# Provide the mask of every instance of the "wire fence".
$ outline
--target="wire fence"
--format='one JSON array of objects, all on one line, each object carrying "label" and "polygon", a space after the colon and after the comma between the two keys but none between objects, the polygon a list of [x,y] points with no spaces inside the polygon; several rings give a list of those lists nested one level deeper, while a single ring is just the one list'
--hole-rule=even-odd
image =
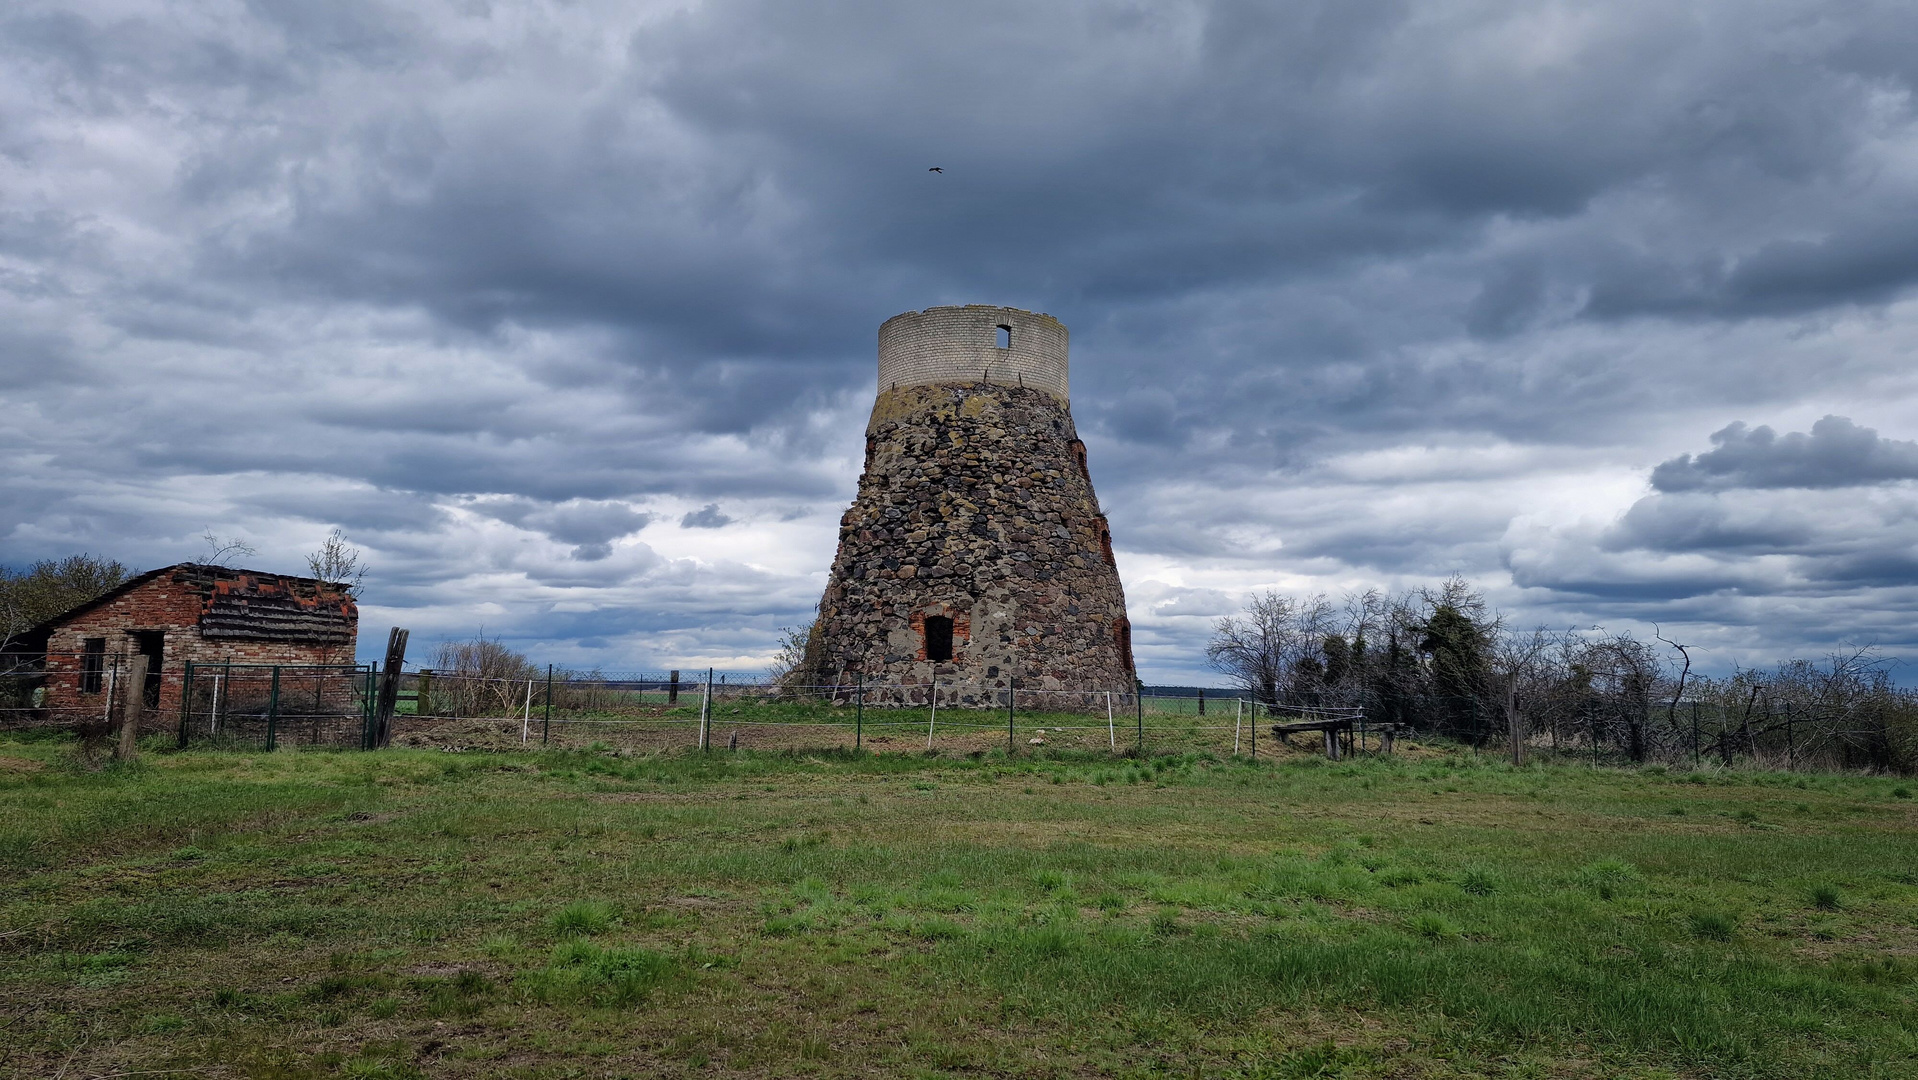
[{"label": "wire fence", "polygon": [[179,747],[206,745],[276,749],[283,745],[297,747],[370,748],[377,676],[371,665],[218,665],[188,665],[182,675],[183,687],[175,729]]},{"label": "wire fence", "polygon": [[1130,689],[983,687],[975,683],[795,685],[731,673],[693,680],[658,672],[571,671],[555,669],[490,678],[434,671],[408,673],[400,683],[393,741],[397,745],[462,747],[547,746],[653,752],[676,748],[895,751],[947,753],[1074,751],[1120,754],[1209,752],[1221,755],[1272,753],[1280,746],[1260,725],[1319,721],[1342,725],[1343,748],[1379,749],[1378,734],[1367,729],[1362,710],[1297,703],[1259,702],[1230,689],[1191,695],[1157,695]]},{"label": "wire fence", "polygon": [[376,673],[370,664],[179,663],[133,676],[137,668],[128,654],[79,653],[36,656],[33,663],[13,663],[0,670],[0,727],[53,727],[73,731],[90,747],[100,744],[131,715],[137,739],[163,738],[181,748],[203,746],[268,749],[317,747],[360,748],[370,746]]},{"label": "wire fence", "polygon": [[169,663],[132,686],[129,655],[47,655],[0,667],[0,726],[48,726],[72,730],[91,746],[103,742],[137,698],[137,734],[187,747],[356,748],[391,745],[465,749],[543,746],[653,752],[681,749],[867,750],[948,753],[1075,751],[1133,755],[1187,752],[1253,756],[1290,749],[1337,754],[1390,751],[1394,735],[1446,729],[1422,714],[1436,710],[1487,748],[1606,765],[1652,762],[1810,770],[1854,767],[1862,743],[1878,737],[1886,723],[1863,709],[1823,709],[1753,696],[1734,702],[1687,700],[1623,707],[1587,699],[1549,708],[1520,700],[1505,710],[1471,698],[1439,699],[1422,711],[1376,703],[1372,709],[1313,694],[1262,702],[1243,690],[986,686],[959,680],[912,684],[790,685],[743,673],[618,672],[523,668],[506,676],[415,669],[398,677],[389,727],[378,729],[380,677],[376,664]]}]

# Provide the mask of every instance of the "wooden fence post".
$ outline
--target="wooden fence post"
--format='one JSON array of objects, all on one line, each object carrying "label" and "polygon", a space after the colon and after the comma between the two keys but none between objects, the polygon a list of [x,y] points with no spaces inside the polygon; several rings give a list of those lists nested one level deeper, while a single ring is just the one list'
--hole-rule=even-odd
[{"label": "wooden fence post", "polygon": [[394,715],[406,648],[411,631],[394,626],[389,633],[389,639],[379,686],[374,725],[374,748],[384,748],[390,745]]},{"label": "wooden fence post", "polygon": [[137,756],[138,725],[144,705],[144,688],[149,660],[143,652],[129,656],[126,676],[119,699],[120,715],[120,726],[118,743],[113,755],[115,761],[133,761]]},{"label": "wooden fence post", "polygon": [[1507,717],[1508,737],[1510,744],[1512,762],[1514,766],[1523,766],[1523,740],[1522,725],[1516,702],[1516,672],[1508,682],[1505,706]]}]

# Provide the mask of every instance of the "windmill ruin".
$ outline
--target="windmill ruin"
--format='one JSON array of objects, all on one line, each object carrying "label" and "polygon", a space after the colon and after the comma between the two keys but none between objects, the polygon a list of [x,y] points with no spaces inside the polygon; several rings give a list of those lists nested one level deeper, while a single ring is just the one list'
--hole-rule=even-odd
[{"label": "windmill ruin", "polygon": [[942,702],[995,705],[1007,689],[1097,693],[1132,690],[1136,683],[1130,629],[1107,521],[1094,494],[1085,454],[1069,409],[1067,328],[1048,315],[993,305],[935,307],[894,316],[879,327],[879,390],[867,429],[865,464],[856,499],[841,521],[839,545],[804,664],[813,680],[824,685],[867,685],[867,702],[923,703],[936,680]]}]

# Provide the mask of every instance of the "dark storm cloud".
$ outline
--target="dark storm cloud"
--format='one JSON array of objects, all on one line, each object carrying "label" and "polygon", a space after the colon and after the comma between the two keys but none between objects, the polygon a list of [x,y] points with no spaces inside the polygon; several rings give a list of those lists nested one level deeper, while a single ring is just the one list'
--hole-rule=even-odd
[{"label": "dark storm cloud", "polygon": [[1738,551],[1759,552],[1798,548],[1811,541],[1816,531],[1816,521],[1796,507],[1739,505],[1710,495],[1702,496],[1653,496],[1637,501],[1602,542],[1602,548],[1613,551],[1639,549],[1663,551]]},{"label": "dark storm cloud", "polygon": [[574,545],[572,558],[591,563],[607,558],[612,550],[610,542],[640,531],[656,516],[635,510],[625,504],[576,499],[557,504],[545,504],[523,497],[478,500],[470,505],[478,512],[519,527],[541,533],[555,540]]},{"label": "dark storm cloud", "polygon": [[[1232,596],[1259,584],[1335,590],[1465,571],[1536,612],[1640,619],[1656,604],[1741,627],[1753,648],[1829,637],[1838,621],[1880,625],[1861,597],[1903,588],[1906,528],[1895,484],[1918,470],[1918,447],[1830,417],[1802,436],[1733,425],[1702,454],[1671,457],[1727,415],[1846,413],[1912,431],[1918,402],[1905,377],[1915,318],[1918,18],[1902,3],[1494,4],[1244,2],[906,5],[725,0],[700,5],[255,3],[232,9],[80,2],[16,4],[0,14],[0,440],[0,558],[15,562],[86,546],[157,564],[211,522],[293,562],[333,523],[371,547],[378,591],[434,634],[484,624],[546,648],[750,658],[816,599],[857,463],[878,322],[930,303],[988,301],[1052,312],[1072,327],[1074,410],[1132,587],[1142,596]],[[1172,601],[1140,637],[1148,671],[1191,667],[1206,620]],[[1873,507],[1804,502],[1820,493],[1871,493]]]},{"label": "dark storm cloud", "polygon": [[700,509],[683,515],[680,521],[680,527],[686,529],[714,529],[721,528],[731,523],[733,519],[721,513],[717,504],[708,504]]},{"label": "dark storm cloud", "polygon": [[1751,428],[1738,421],[1711,435],[1715,449],[1697,455],[1685,454],[1657,465],[1650,476],[1653,487],[1664,492],[1745,488],[1835,488],[1918,478],[1918,442],[1881,438],[1875,430],[1857,425],[1847,418],[1829,415],[1816,422],[1809,433],[1792,432],[1780,437],[1768,425]]}]

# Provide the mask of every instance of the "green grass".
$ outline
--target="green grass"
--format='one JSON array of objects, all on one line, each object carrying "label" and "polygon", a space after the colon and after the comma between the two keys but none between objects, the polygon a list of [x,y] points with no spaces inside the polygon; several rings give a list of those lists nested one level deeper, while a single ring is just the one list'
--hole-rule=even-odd
[{"label": "green grass", "polygon": [[133,766],[87,769],[62,740],[16,737],[0,745],[0,1074],[24,1076],[197,1073],[259,1077],[906,1075],[1326,1077],[1918,1077],[1918,810],[1891,779],[1710,771],[1681,774],[1501,764],[1451,750],[1333,764],[1312,757],[1261,763],[1191,754],[1156,758],[730,753],[149,753]]}]

